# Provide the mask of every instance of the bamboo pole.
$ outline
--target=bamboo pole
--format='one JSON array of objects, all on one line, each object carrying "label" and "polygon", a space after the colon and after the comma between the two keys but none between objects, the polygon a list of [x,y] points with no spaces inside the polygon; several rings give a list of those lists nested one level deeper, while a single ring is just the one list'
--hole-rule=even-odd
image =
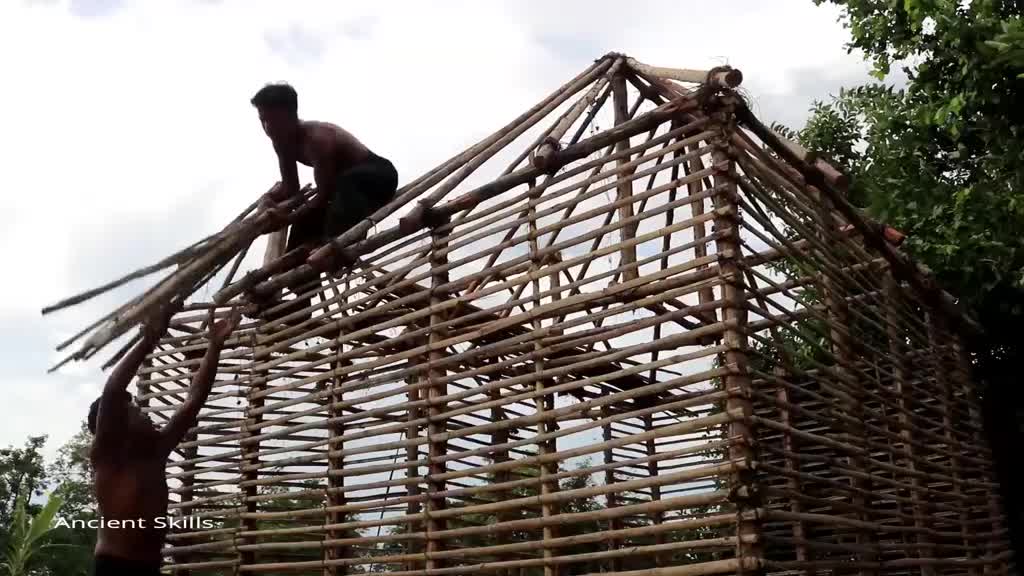
[{"label": "bamboo pole", "polygon": [[[621,72],[612,76],[611,82],[615,126],[619,126],[628,121],[628,103],[625,77]],[[630,200],[633,192],[632,180],[628,179],[630,174],[622,167],[629,163],[629,158],[624,157],[617,160],[617,165],[621,171],[616,176],[618,184],[616,188],[617,200]],[[620,258],[623,265],[635,263],[637,259],[636,246],[631,247],[624,247],[620,254]],[[620,205],[619,210],[619,218],[624,221],[631,220],[634,215],[634,207],[631,201]],[[621,229],[622,240],[627,241],[636,236],[638,223],[631,223]],[[635,281],[639,276],[638,268],[628,268],[623,274],[623,281]],[[616,145],[616,151],[621,153],[630,147],[629,138],[622,138]]]},{"label": "bamboo pole", "polygon": [[[537,428],[541,435],[552,436],[556,426],[555,422],[545,417],[548,410],[554,408],[555,395],[547,393],[545,379],[541,376],[545,369],[544,354],[546,346],[538,339],[534,339],[534,349],[538,357],[534,362],[534,370],[537,376],[534,382],[534,389],[537,395],[533,400],[536,414],[541,418]],[[529,221],[529,249],[532,262],[532,270],[537,271],[544,266],[545,260],[540,256],[537,235],[538,229],[535,206],[531,204],[528,211]],[[546,499],[558,490],[558,483],[549,478],[558,474],[557,465],[549,464],[541,464],[539,469],[541,482],[541,496]],[[556,538],[553,526],[545,526],[542,530],[543,558],[548,561],[553,557],[553,553],[546,543]],[[538,450],[542,456],[557,453],[557,436],[548,441],[538,443]],[[540,275],[534,275],[532,280],[533,306],[538,308],[541,304],[541,295]],[[557,516],[557,507],[552,504],[544,503],[541,510],[542,519]],[[557,576],[558,572],[554,566],[544,563],[544,576]],[[536,334],[542,330],[541,320],[535,317],[531,324]],[[616,61],[617,66],[622,61]]]},{"label": "bamboo pole", "polygon": [[[239,525],[242,532],[252,532],[259,529],[259,523],[251,515],[256,513],[259,508],[257,499],[259,474],[260,448],[259,441],[240,445],[241,457],[239,461],[239,481],[242,505],[249,516],[244,516]],[[263,408],[266,398],[258,393],[268,388],[268,371],[262,370],[254,373],[246,398],[245,412],[240,428],[242,435],[251,437],[255,435],[249,428],[260,425],[262,415],[256,412]],[[263,351],[258,332],[253,332],[250,336],[250,349],[253,359],[251,366],[255,365],[255,358],[259,357]],[[257,562],[256,551],[239,551],[238,562],[240,566],[252,565]],[[249,485],[242,486],[243,482]]]},{"label": "bamboo pole", "polygon": [[[743,328],[747,320],[745,297],[740,268],[736,261],[741,253],[737,228],[738,212],[736,203],[735,166],[729,151],[729,134],[733,129],[730,106],[716,113],[717,134],[713,141],[712,159],[715,165],[714,184],[719,191],[714,198],[716,208],[715,229],[733,231],[716,240],[723,302],[722,319],[735,324],[723,333],[723,342],[729,348],[723,355],[726,363],[740,367],[738,372],[726,375],[723,379],[724,388],[729,394],[725,407],[726,411],[739,411],[749,417],[753,412],[750,393],[750,377],[746,371],[748,342]],[[748,418],[729,423],[728,435],[733,441],[728,450],[729,458],[751,462],[757,460],[753,449],[756,437]],[[742,561],[760,562],[762,557],[760,541],[760,526],[755,521],[741,521],[737,527],[736,557]],[[729,478],[731,492],[740,512],[758,507],[757,486],[752,474],[747,471],[740,471]]]},{"label": "bamboo pole", "polygon": [[[895,301],[899,299],[899,289],[894,278],[887,276],[885,280],[886,305],[885,312],[888,330],[887,335],[894,366],[894,390],[903,410],[899,417],[900,421],[901,436],[903,436],[909,458],[906,465],[911,473],[912,496],[915,520],[913,525],[920,530],[927,526],[928,511],[925,504],[926,500],[921,494],[920,482],[916,474],[916,448],[910,440],[911,431],[908,427],[908,414],[912,412],[910,395],[907,390],[906,377],[903,355],[904,339],[900,331],[900,326],[893,313],[896,305]],[[928,557],[932,555],[930,543],[926,535],[918,533],[917,541],[921,548],[919,554]],[[935,572],[930,566],[920,565],[920,576],[931,576]]]},{"label": "bamboo pole", "polygon": [[[433,366],[443,358],[441,342],[446,340],[445,318],[440,314],[435,313],[430,316],[430,330],[428,338],[428,386],[427,392],[429,423],[427,427],[428,455],[427,497],[424,516],[427,529],[426,556],[426,569],[431,570],[443,567],[438,561],[431,559],[431,555],[444,549],[444,539],[436,535],[446,530],[447,524],[445,520],[436,518],[435,514],[446,508],[444,498],[437,498],[436,493],[445,491],[445,483],[436,479],[447,471],[447,466],[441,459],[445,457],[448,447],[447,438],[447,424],[443,417],[446,410],[445,404],[439,403],[439,399],[447,395],[447,386],[436,381],[444,376],[444,372]],[[446,257],[437,253],[446,246],[447,237],[434,233],[431,251],[431,268],[437,270],[446,263]],[[431,305],[438,305],[445,296],[437,290],[449,281],[448,274],[437,271],[432,278],[430,301]]]},{"label": "bamboo pole", "polygon": [[[344,456],[333,456],[334,452],[343,450],[344,446],[345,425],[338,421],[343,412],[336,406],[344,403],[344,393],[341,378],[335,377],[330,380],[330,402],[327,410],[329,421],[338,422],[327,425],[330,451],[327,458],[328,466],[327,482],[328,488],[326,498],[328,507],[332,508],[345,506],[347,502],[345,488],[345,477],[331,472],[344,470],[346,465]],[[348,558],[352,551],[347,547],[330,547],[324,549],[324,561]],[[338,576],[346,573],[344,565],[324,568],[324,576]],[[338,524],[344,522],[344,515],[332,511],[324,519],[331,524]],[[341,539],[346,533],[332,530],[326,536],[331,539]],[[338,343],[335,348],[336,356],[341,356],[343,345]],[[338,369],[342,361],[336,361],[332,368]]]},{"label": "bamboo pole", "polygon": [[716,68],[710,71],[656,67],[641,63],[632,58],[627,58],[626,61],[630,68],[640,73],[650,76],[683,82],[701,84],[706,84],[723,89],[733,89],[741,84],[743,76],[741,71],[725,66]]},{"label": "bamboo pole", "polygon": [[[852,378],[854,389],[844,406],[844,410],[853,417],[850,424],[845,427],[848,435],[846,443],[860,444],[865,441],[865,429],[859,423],[863,422],[865,417],[863,406],[865,394],[860,379]],[[839,287],[827,276],[823,276],[821,281],[827,313],[832,323],[844,326],[851,326],[849,309]],[[837,233],[837,227],[832,216],[831,202],[811,186],[808,192],[818,200],[815,216],[822,242],[826,244],[837,244],[839,240]],[[854,357],[853,343],[847,339],[845,333],[830,329],[829,338],[841,377],[846,376],[844,367],[853,363]],[[857,544],[873,551],[876,538],[870,530],[862,530],[857,533]],[[865,470],[865,461],[856,456],[850,456],[850,468]],[[870,485],[859,479],[852,479],[859,492],[871,492]],[[851,503],[859,509],[868,509],[867,500],[855,495]],[[872,518],[868,512],[857,515],[861,521],[868,522]],[[877,560],[877,553],[872,552],[865,557],[868,562]],[[861,572],[862,576],[868,572]]]}]

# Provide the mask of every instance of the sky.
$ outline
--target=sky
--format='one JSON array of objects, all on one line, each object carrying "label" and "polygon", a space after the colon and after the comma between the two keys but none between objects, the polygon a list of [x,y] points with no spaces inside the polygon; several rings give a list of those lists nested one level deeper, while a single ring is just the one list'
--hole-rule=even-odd
[{"label": "sky", "polygon": [[759,118],[800,128],[811,102],[868,80],[868,67],[844,46],[848,38],[833,7],[816,7],[811,0],[634,1],[628,4],[603,0],[539,1],[330,2],[58,0],[12,0],[0,3],[0,69],[5,77],[0,104],[0,155],[5,166],[0,251],[6,281],[0,283],[0,446],[21,445],[29,435],[49,435],[49,455],[75,432],[106,377],[98,362],[72,365],[53,375],[45,372],[59,358],[55,344],[111,308],[118,294],[48,317],[39,315],[43,306],[153,262],[221,227],[278,179],[276,160],[247,100],[264,82],[288,81],[298,89],[302,117],[337,122],[397,165],[403,184],[510,121],[608,51],[622,52],[650,65],[700,69],[727,64],[744,71],[744,87]]}]

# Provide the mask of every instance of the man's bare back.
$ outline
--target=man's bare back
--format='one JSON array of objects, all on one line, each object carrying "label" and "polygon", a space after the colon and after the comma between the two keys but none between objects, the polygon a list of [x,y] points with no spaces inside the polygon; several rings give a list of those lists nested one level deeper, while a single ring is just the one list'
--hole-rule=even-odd
[{"label": "man's bare back", "polygon": [[[104,523],[99,527],[96,554],[148,561],[160,561],[166,533],[166,521],[168,505],[168,490],[165,476],[166,456],[156,450],[156,446],[140,447],[139,458],[120,463],[101,460],[94,462],[96,492],[98,504],[103,514]],[[117,520],[120,525],[115,527],[111,526],[111,520]]]},{"label": "man's bare back", "polygon": [[296,161],[316,169],[320,164],[329,163],[331,168],[338,170],[343,170],[361,163],[369,157],[370,151],[363,143],[348,131],[334,124],[317,121],[300,121],[301,133],[296,152]]},{"label": "man's bare back", "polygon": [[101,520],[95,552],[95,574],[159,574],[168,522],[168,489],[165,477],[165,467],[169,455],[193,425],[212,387],[221,350],[226,339],[240,322],[240,313],[234,309],[228,318],[214,323],[212,309],[208,322],[211,327],[208,348],[195,373],[186,400],[162,428],[158,430],[133,401],[126,389],[147,354],[152,351],[167,328],[174,309],[168,308],[147,323],[142,341],[126,355],[110,375],[101,397],[94,402],[89,417],[89,429],[94,435],[90,456],[95,476],[95,487]]}]

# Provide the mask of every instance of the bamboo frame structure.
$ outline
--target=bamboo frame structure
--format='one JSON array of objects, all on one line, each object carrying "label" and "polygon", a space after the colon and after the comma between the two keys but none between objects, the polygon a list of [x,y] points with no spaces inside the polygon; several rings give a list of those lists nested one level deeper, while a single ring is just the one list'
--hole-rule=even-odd
[{"label": "bamboo frame structure", "polygon": [[[902,235],[865,217],[845,199],[846,176],[758,122],[735,91],[743,75],[730,68],[700,71],[653,67],[612,52],[504,128],[400,189],[394,201],[324,247],[335,267],[324,274],[305,263],[306,253],[281,254],[282,227],[251,206],[223,231],[127,279],[177,266],[150,289],[79,334],[88,338],[73,358],[89,357],[135,327],[156,302],[193,296],[138,376],[139,404],[159,418],[179,404],[204,344],[203,308],[226,308],[280,293],[309,301],[308,309],[274,321],[249,320],[227,341],[217,384],[188,439],[167,463],[173,511],[194,521],[169,535],[169,569],[190,574],[345,574],[383,571],[415,576],[460,574],[676,576],[742,573],[1008,574],[1008,543],[961,339],[978,327],[930,277],[897,248]],[[234,279],[242,253],[261,234],[276,234],[263,264]],[[223,277],[219,290],[205,302],[193,293]],[[291,220],[307,209],[299,197],[286,207]],[[102,292],[102,288],[65,301],[70,305]]]}]

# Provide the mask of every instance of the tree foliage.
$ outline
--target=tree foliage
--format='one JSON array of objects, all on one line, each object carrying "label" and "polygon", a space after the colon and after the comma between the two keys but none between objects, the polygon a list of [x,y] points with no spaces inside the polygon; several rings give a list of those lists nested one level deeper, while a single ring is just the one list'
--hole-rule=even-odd
[{"label": "tree foliage", "polygon": [[936,273],[940,281],[978,315],[988,335],[976,348],[981,367],[988,374],[998,374],[997,365],[1020,359],[1021,347],[1015,336],[1016,327],[1024,318],[1024,190],[1024,110],[1020,93],[1024,82],[1024,4],[1007,0],[830,0],[843,8],[845,23],[852,36],[849,49],[862,51],[881,79],[895,66],[902,66],[909,80],[902,90],[881,83],[846,89],[830,101],[815,104],[806,126],[794,134],[801,143],[831,159],[852,176],[851,200],[879,219],[909,234],[905,248]]},{"label": "tree foliage", "polygon": [[[46,440],[45,436],[30,437],[22,448],[9,447],[0,450],[0,548],[8,552],[8,571],[13,573],[72,576],[89,574],[96,535],[94,530],[52,525],[57,518],[89,520],[97,513],[87,455],[90,438],[86,431],[79,433],[59,449],[57,459],[46,467],[42,453]],[[46,531],[36,536],[30,516],[40,519],[49,518]],[[33,503],[33,499],[42,496],[48,490],[51,494],[44,504]]]},{"label": "tree foliage", "polygon": [[33,573],[33,566],[40,558],[42,550],[55,546],[46,544],[45,537],[54,527],[57,513],[64,501],[58,494],[52,494],[47,501],[33,517],[27,512],[28,494],[22,494],[17,499],[8,532],[9,536],[4,561],[0,563],[0,569],[6,570],[6,576],[26,576]]}]

